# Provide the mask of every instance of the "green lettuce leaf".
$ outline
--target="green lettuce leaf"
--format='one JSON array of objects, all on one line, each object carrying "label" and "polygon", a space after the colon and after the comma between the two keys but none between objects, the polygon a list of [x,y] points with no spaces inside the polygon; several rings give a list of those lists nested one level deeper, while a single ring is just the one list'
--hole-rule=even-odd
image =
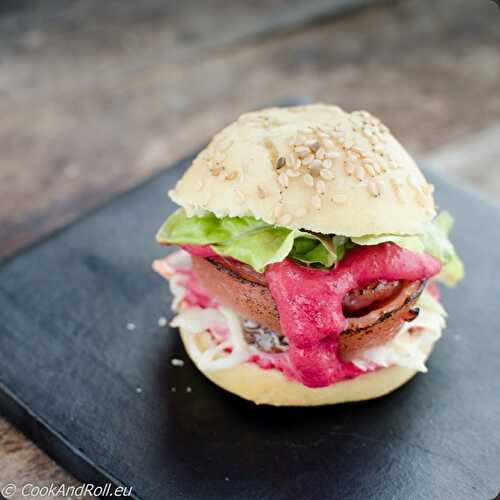
[{"label": "green lettuce leaf", "polygon": [[447,212],[443,212],[427,225],[425,232],[419,235],[404,236],[387,234],[383,235],[368,235],[361,237],[351,238],[352,242],[358,245],[374,245],[385,242],[392,242],[403,248],[416,252],[425,252],[433,256],[442,262],[443,266],[442,270],[438,277],[441,281],[450,286],[454,285],[464,277],[464,267],[453,246],[448,237],[453,225],[453,217]]},{"label": "green lettuce leaf", "polygon": [[443,268],[438,278],[450,286],[456,284],[464,275],[463,265],[447,237],[453,225],[453,219],[447,212],[443,212],[429,224],[423,234],[406,236],[386,234],[380,235],[368,235],[360,237],[328,236],[313,234],[303,231],[270,225],[252,217],[231,217],[217,218],[212,212],[202,216],[188,217],[183,209],[178,209],[165,222],[156,235],[159,243],[210,245],[214,251],[222,255],[232,257],[251,266],[260,273],[269,264],[283,261],[287,256],[311,266],[328,268],[343,259],[346,253],[357,245],[375,245],[385,242],[392,242],[403,248],[416,252],[427,252],[443,262]]},{"label": "green lettuce leaf", "polygon": [[315,235],[302,231],[273,226],[251,217],[230,217],[218,218],[211,213],[201,216],[188,217],[183,209],[179,209],[170,216],[157,233],[157,239],[160,243],[210,245],[214,251],[222,255],[232,257],[251,266],[259,272],[263,272],[266,266],[271,263],[283,261],[288,255],[297,260],[310,265],[324,267],[331,267],[337,259],[337,250],[331,238]]}]

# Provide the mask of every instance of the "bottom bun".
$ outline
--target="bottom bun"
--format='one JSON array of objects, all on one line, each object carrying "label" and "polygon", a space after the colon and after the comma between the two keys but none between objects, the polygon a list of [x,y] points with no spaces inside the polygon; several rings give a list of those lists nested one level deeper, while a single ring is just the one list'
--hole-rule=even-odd
[{"label": "bottom bun", "polygon": [[[336,383],[326,387],[316,388],[310,388],[296,381],[287,379],[280,371],[273,369],[263,369],[251,362],[246,362],[231,368],[215,371],[203,371],[197,362],[196,357],[191,354],[187,337],[191,334],[180,328],[181,337],[187,353],[198,368],[207,378],[220,387],[234,394],[257,404],[265,404],[277,406],[316,406],[368,400],[383,396],[393,391],[407,382],[418,372],[415,370],[398,366],[394,366],[361,375],[353,379]],[[197,345],[202,353],[213,345],[210,336],[207,331],[205,335],[197,335]],[[424,346],[426,358],[430,356],[434,343],[430,342]]]}]

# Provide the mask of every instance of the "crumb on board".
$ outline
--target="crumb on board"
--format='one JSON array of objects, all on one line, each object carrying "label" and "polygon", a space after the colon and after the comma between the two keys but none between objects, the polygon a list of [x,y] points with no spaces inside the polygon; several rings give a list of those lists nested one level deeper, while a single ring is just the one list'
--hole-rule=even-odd
[{"label": "crumb on board", "polygon": [[176,358],[172,358],[171,361],[172,366],[179,367],[183,367],[184,365],[184,361],[181,359]]}]

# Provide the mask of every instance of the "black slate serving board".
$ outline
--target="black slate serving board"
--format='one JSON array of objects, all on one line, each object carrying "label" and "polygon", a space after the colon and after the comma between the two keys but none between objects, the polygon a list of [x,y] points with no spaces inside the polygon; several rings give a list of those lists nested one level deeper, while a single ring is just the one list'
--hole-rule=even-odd
[{"label": "black slate serving board", "polygon": [[[449,315],[449,327],[429,362],[430,371],[387,397],[370,402],[320,408],[292,409],[257,407],[219,390],[194,369],[181,347],[175,330],[158,327],[158,317],[170,315],[168,286],[150,270],[151,261],[165,252],[154,243],[155,231],[174,206],[164,195],[191,161],[187,159],[157,177],[0,265],[0,411],[80,480],[96,483],[112,482],[133,487],[135,496],[145,499],[329,499],[492,499],[500,490],[500,318],[500,274],[497,268],[500,244],[500,210],[476,194],[428,173],[436,187],[438,203],[453,212],[457,222],[453,237],[466,263],[467,279],[455,290],[443,292]],[[172,356],[187,360],[183,368],[171,366]],[[133,322],[135,330],[126,329]]]}]

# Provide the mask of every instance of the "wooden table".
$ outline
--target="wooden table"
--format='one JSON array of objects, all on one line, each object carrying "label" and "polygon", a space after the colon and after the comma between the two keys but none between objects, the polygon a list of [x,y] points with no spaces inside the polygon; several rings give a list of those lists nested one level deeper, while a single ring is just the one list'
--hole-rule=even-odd
[{"label": "wooden table", "polygon": [[[158,0],[139,2],[66,2],[55,0],[41,4],[27,2],[11,11],[7,2],[0,24],[0,255],[7,255],[41,235],[65,223],[186,154],[241,113],[294,95],[337,104],[349,109],[367,109],[380,116],[413,154],[432,158],[438,168],[446,168],[499,199],[500,121],[500,9],[489,0],[416,0],[384,3],[337,19],[333,3],[319,0],[306,3],[282,0],[267,2],[165,2]],[[75,484],[72,479],[4,421],[0,420],[0,483]]]}]

